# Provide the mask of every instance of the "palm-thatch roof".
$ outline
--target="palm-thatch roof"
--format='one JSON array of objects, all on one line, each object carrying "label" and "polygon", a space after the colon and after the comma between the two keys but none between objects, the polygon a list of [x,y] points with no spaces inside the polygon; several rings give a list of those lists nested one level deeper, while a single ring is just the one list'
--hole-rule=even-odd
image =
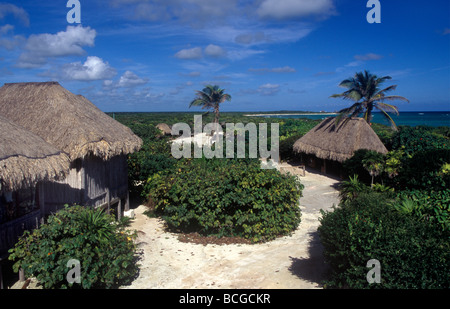
[{"label": "palm-thatch roof", "polygon": [[165,123],[160,123],[156,125],[156,129],[157,128],[161,131],[166,135],[171,135],[171,128]]},{"label": "palm-thatch roof", "polygon": [[143,141],[138,137],[127,127],[116,121],[104,113],[83,96],[74,94],[64,88],[58,82],[44,82],[42,83],[20,83],[6,84],[0,88],[0,114],[6,117],[41,137],[52,145],[68,154],[72,160],[92,154],[105,160],[117,155],[131,153],[140,149]]},{"label": "palm-thatch roof", "polygon": [[294,143],[293,148],[295,152],[300,153],[312,154],[321,159],[325,159],[335,161],[342,162],[352,157],[355,151],[359,149],[364,149],[376,151],[385,155],[388,151],[377,135],[363,118],[351,118],[341,121],[337,126],[334,118],[327,118]]},{"label": "palm-thatch roof", "polygon": [[0,190],[14,191],[23,187],[32,186],[42,180],[58,179],[63,177],[68,173],[70,162],[68,156],[36,135],[16,124],[6,118],[0,116]]}]

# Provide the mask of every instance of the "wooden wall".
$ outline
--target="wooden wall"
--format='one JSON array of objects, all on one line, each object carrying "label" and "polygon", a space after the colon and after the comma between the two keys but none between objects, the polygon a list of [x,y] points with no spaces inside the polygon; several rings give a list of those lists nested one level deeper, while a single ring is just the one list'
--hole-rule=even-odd
[{"label": "wooden wall", "polygon": [[128,190],[128,179],[127,160],[125,155],[120,156],[116,156],[107,161],[104,161],[98,157],[92,156],[74,161],[71,167],[70,173],[64,180],[56,182],[46,182],[43,184],[44,208],[44,214],[46,215],[61,208],[66,204],[72,205],[76,204],[97,207],[114,200],[127,198]]}]

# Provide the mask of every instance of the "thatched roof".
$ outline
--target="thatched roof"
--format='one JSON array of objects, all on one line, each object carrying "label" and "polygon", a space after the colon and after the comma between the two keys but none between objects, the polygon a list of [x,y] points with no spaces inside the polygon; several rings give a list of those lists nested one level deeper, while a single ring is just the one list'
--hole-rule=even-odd
[{"label": "thatched roof", "polygon": [[58,82],[46,82],[42,83],[22,83],[6,84],[0,88],[0,114],[38,135],[57,148],[67,153],[72,160],[92,154],[106,160],[117,155],[131,153],[138,150],[142,144],[142,140],[138,137],[127,127],[116,121],[104,113],[83,96],[74,94],[64,88]]},{"label": "thatched roof", "polygon": [[43,180],[58,179],[63,177],[68,173],[70,162],[68,156],[36,135],[16,124],[6,118],[0,116],[0,190],[14,191],[22,187],[32,186],[37,182]]},{"label": "thatched roof", "polygon": [[363,118],[352,118],[341,121],[336,127],[335,122],[335,118],[327,118],[294,143],[293,148],[295,152],[300,153],[312,154],[319,158],[342,162],[352,157],[355,151],[361,149],[373,150],[384,154],[388,151],[376,134]]},{"label": "thatched roof", "polygon": [[165,123],[160,123],[156,125],[156,129],[157,128],[162,131],[165,135],[171,135],[171,128]]}]

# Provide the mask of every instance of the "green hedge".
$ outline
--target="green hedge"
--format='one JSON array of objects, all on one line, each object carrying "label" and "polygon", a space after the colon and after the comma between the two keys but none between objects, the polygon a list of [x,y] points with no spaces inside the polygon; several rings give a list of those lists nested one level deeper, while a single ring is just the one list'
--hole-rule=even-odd
[{"label": "green hedge", "polygon": [[[395,209],[388,198],[383,194],[372,192],[367,192],[359,195],[353,200],[344,205],[337,207],[332,211],[323,212],[318,230],[321,241],[324,247],[324,255],[331,268],[330,276],[326,283],[326,287],[341,288],[449,288],[450,258],[450,232],[425,220],[420,220],[412,214],[406,215]],[[367,262],[372,259],[377,259],[381,266],[381,283],[368,283],[366,277],[369,270],[366,266]]]},{"label": "green hedge", "polygon": [[[99,210],[80,206],[69,206],[50,216],[47,223],[31,232],[26,231],[10,252],[9,259],[15,261],[13,268],[16,273],[21,267],[25,272],[26,277],[36,277],[44,288],[115,288],[123,284],[129,283],[137,275],[138,269],[137,261],[138,257],[134,241],[136,234],[126,230],[124,225],[115,221],[114,217]],[[80,263],[80,283],[69,283],[66,276],[72,268],[67,266],[68,261],[76,258]]]},{"label": "green hedge", "polygon": [[159,173],[149,178],[144,190],[148,193],[149,201],[156,213],[161,215],[171,229],[189,232],[195,231],[203,235],[230,236],[237,236],[246,238],[254,242],[266,241],[281,235],[286,235],[293,231],[300,222],[299,198],[303,187],[295,176],[282,175],[276,170],[270,170],[260,169],[259,160],[218,159],[192,159],[180,161],[180,165],[173,172],[169,171]]}]

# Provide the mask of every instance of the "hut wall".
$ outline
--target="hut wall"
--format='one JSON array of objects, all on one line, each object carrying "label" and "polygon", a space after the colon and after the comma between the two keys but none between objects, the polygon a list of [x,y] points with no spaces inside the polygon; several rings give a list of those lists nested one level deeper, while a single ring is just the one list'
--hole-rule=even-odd
[{"label": "hut wall", "polygon": [[41,213],[39,209],[21,217],[5,223],[0,224],[0,255],[6,254],[8,250],[14,246],[18,239],[23,233],[26,230],[31,230],[38,227],[41,217]]},{"label": "hut wall", "polygon": [[121,200],[127,198],[128,188],[128,179],[127,160],[125,155],[120,155],[105,161],[95,156],[89,156],[81,160],[77,160],[72,163],[70,172],[66,179],[56,182],[45,182],[43,193],[45,201],[45,215],[54,212],[63,207],[64,204],[72,205],[77,204],[97,207],[118,199]]}]

